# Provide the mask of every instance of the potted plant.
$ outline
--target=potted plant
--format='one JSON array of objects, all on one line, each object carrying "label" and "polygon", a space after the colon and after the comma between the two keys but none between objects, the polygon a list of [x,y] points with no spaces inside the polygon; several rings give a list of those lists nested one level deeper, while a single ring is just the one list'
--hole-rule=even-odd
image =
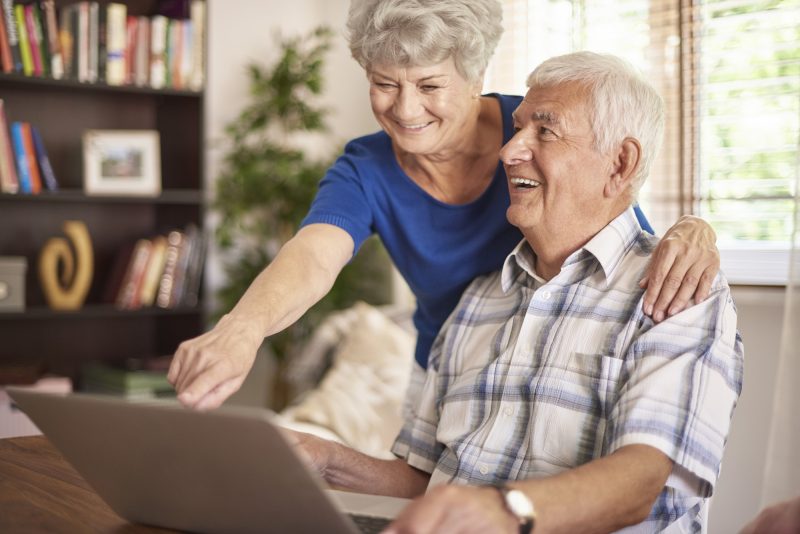
[{"label": "potted plant", "polygon": [[[216,185],[216,195],[211,207],[220,215],[216,236],[218,245],[228,259],[224,260],[227,280],[219,290],[220,316],[232,308],[256,276],[275,256],[282,245],[293,235],[313,200],[319,181],[336,156],[311,159],[297,143],[298,134],[323,134],[328,131],[326,121],[327,111],[316,102],[323,89],[322,71],[324,56],[330,47],[331,31],[323,26],[306,35],[280,40],[280,55],[274,63],[266,65],[250,64],[248,68],[251,100],[226,128],[228,147]],[[296,350],[312,329],[330,311],[347,307],[359,299],[378,305],[391,300],[391,283],[388,257],[377,239],[372,239],[363,245],[357,257],[343,270],[332,290],[299,321],[285,331],[266,340],[281,369],[292,352]],[[279,383],[274,405],[278,409],[288,400]]]}]

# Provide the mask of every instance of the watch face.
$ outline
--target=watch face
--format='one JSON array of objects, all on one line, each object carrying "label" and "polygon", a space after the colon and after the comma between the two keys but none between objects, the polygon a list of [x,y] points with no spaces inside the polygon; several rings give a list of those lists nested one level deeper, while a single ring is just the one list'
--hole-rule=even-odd
[{"label": "watch face", "polygon": [[514,514],[521,518],[532,518],[534,515],[534,508],[530,499],[520,490],[511,489],[506,492],[506,501],[509,507]]}]

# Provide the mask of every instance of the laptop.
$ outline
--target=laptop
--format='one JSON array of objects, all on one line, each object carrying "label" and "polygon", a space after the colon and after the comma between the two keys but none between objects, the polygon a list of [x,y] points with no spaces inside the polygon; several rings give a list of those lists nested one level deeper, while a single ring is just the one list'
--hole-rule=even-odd
[{"label": "laptop", "polygon": [[116,513],[131,522],[196,532],[221,533],[248,532],[356,534],[360,532],[379,532],[409,501],[405,499],[342,492],[327,489],[319,476],[306,466],[271,419],[271,411],[227,406],[206,413],[186,409],[174,401],[136,401],[84,394],[48,394],[10,387],[6,391],[52,443]]}]

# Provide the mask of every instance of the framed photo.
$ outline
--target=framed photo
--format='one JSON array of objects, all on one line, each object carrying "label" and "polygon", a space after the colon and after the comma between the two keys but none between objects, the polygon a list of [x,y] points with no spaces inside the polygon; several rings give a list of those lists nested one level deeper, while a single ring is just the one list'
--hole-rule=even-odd
[{"label": "framed photo", "polygon": [[154,130],[86,130],[83,136],[84,192],[88,195],[157,196],[161,193],[160,158],[160,144],[159,133]]}]

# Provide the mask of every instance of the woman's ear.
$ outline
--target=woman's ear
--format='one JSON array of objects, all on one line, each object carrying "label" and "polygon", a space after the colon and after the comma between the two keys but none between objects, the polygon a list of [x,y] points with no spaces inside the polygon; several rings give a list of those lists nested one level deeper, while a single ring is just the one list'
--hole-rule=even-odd
[{"label": "woman's ear", "polygon": [[614,198],[629,193],[641,163],[641,145],[637,139],[628,137],[623,140],[618,149],[612,162],[612,170],[603,193],[610,198]]}]

